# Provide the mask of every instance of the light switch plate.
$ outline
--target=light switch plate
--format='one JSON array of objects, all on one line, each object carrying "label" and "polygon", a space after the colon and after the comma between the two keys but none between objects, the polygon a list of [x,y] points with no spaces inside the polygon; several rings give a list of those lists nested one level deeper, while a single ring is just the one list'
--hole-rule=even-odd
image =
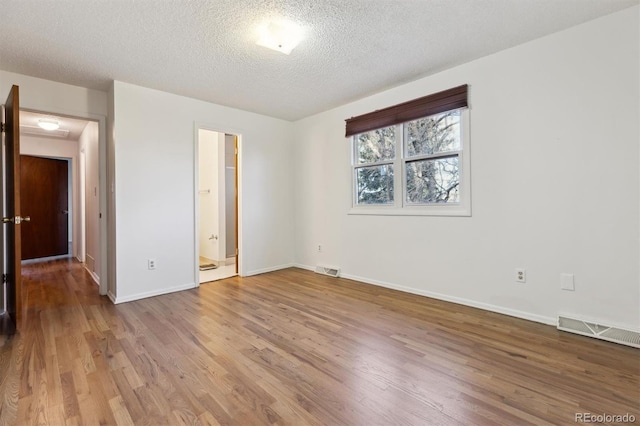
[{"label": "light switch plate", "polygon": [[575,291],[574,274],[562,273],[561,276],[561,286],[560,286],[562,290],[573,291]]}]

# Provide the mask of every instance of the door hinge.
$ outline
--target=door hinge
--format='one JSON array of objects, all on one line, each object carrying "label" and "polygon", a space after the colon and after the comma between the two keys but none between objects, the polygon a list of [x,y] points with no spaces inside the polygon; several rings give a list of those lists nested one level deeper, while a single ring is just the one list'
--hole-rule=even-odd
[{"label": "door hinge", "polygon": [[8,275],[6,274],[2,274],[2,283],[7,283],[8,281]]},{"label": "door hinge", "polygon": [[238,256],[239,252],[238,248],[236,248],[236,256]]},{"label": "door hinge", "polygon": [[6,131],[6,125],[3,121],[3,123],[0,123],[0,131],[1,133],[5,133]]}]

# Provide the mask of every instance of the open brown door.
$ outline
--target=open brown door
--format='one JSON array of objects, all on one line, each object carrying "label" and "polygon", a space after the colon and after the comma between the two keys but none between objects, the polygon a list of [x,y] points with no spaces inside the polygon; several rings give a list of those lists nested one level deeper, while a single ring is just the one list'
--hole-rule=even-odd
[{"label": "open brown door", "polygon": [[20,223],[24,220],[28,221],[29,217],[22,219],[20,209],[20,167],[19,87],[14,85],[11,90],[5,105],[5,122],[3,127],[5,138],[5,161],[4,178],[6,183],[5,204],[5,216],[3,220],[4,242],[6,253],[5,277],[6,283],[6,298],[7,311],[16,329],[19,329],[22,316],[21,269],[21,242]]},{"label": "open brown door", "polygon": [[69,254],[68,223],[69,219],[68,188],[68,160],[63,160],[22,155],[20,167],[21,211],[30,213],[31,222],[21,225],[22,259],[31,259],[65,255]]}]

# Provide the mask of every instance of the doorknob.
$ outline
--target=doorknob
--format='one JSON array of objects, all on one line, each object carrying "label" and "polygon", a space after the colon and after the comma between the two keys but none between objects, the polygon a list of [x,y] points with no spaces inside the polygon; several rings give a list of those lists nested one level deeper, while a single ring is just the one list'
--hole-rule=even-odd
[{"label": "doorknob", "polygon": [[18,225],[22,222],[30,222],[30,217],[28,216],[23,217],[19,216],[14,217],[16,218],[12,218],[4,217],[2,220],[3,223],[7,223],[12,222]]}]

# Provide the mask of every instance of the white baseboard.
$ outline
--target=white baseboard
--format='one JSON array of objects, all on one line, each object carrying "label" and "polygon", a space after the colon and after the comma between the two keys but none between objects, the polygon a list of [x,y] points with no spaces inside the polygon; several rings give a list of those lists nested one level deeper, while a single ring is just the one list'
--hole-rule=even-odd
[{"label": "white baseboard", "polygon": [[70,254],[66,254],[62,255],[46,257],[31,259],[22,260],[21,263],[25,265],[51,261],[65,259],[69,259],[74,257]]},{"label": "white baseboard", "polygon": [[286,264],[268,268],[266,268],[258,270],[250,271],[244,274],[243,276],[247,276],[245,277],[262,274],[275,271],[289,268],[297,266],[295,264],[289,263],[291,264]]},{"label": "white baseboard", "polygon": [[295,264],[292,266],[298,268],[303,269],[314,272],[315,271],[315,267],[308,266],[308,265],[299,264]]},{"label": "white baseboard", "polygon": [[109,292],[108,290],[107,295],[112,302],[112,303],[116,304],[116,297],[110,290]]},{"label": "white baseboard", "polygon": [[[394,284],[363,277],[341,273],[340,277],[360,282],[366,284],[374,285],[413,294],[462,305],[519,318],[544,324],[554,326],[558,323],[556,318],[543,316],[531,313],[468,299],[423,290]],[[316,269],[307,265],[296,264],[293,266],[303,269],[313,271]]]},{"label": "white baseboard", "polygon": [[95,284],[99,287],[100,285],[100,277],[94,272],[88,269],[86,262],[84,265],[85,270],[89,273]]},{"label": "white baseboard", "polygon": [[122,297],[115,297],[109,292],[109,296],[115,305],[117,304],[129,302],[142,299],[171,293],[196,288],[199,286],[191,282],[183,285],[169,288],[140,293],[135,294]]}]

